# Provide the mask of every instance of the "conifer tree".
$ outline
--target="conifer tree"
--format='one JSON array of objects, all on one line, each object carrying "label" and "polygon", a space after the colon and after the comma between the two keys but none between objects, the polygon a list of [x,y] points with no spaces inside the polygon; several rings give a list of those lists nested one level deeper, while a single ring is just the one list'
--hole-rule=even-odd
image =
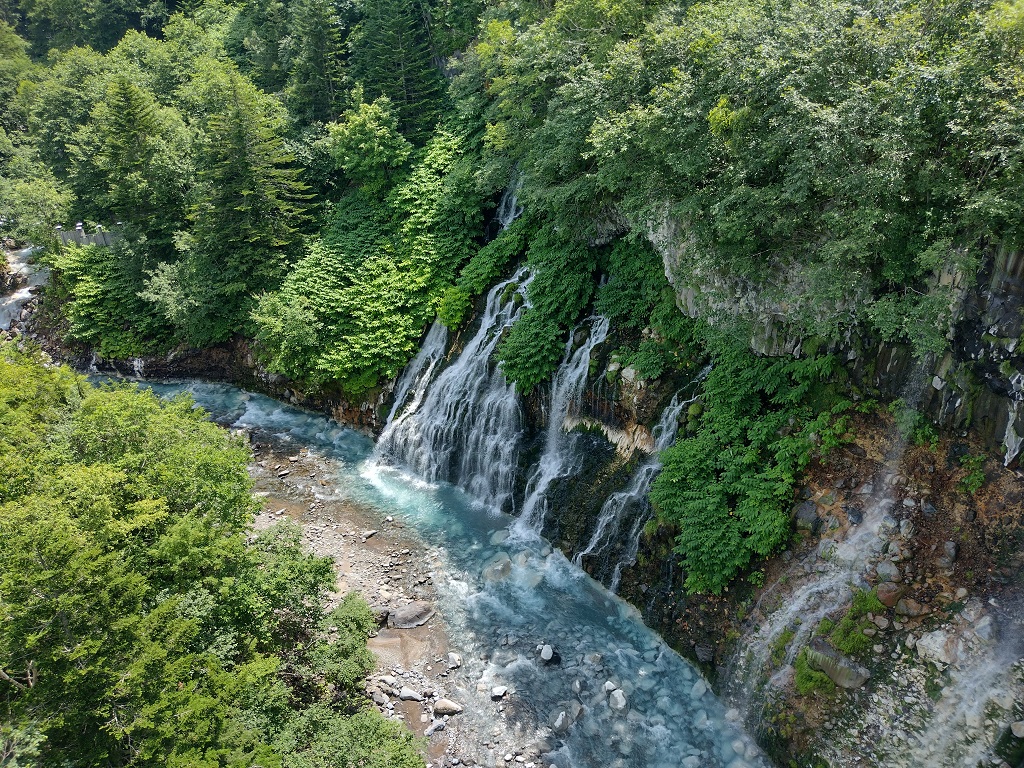
[{"label": "conifer tree", "polygon": [[164,265],[153,277],[146,297],[155,301],[191,344],[203,345],[224,340],[246,324],[254,294],[272,287],[285,271],[289,254],[299,240],[305,189],[283,145],[280,121],[275,119],[253,85],[235,73],[228,78],[225,110],[209,119],[206,147],[200,158],[199,186],[189,217],[195,224],[191,233],[178,237],[185,258],[177,265]]},{"label": "conifer tree", "polygon": [[346,28],[344,20],[333,0],[296,0],[291,9],[289,27],[295,47],[292,54],[286,91],[287,103],[292,114],[303,122],[328,121],[337,117],[339,100],[343,94],[343,87]]},{"label": "conifer tree", "polygon": [[428,35],[415,0],[363,0],[361,25],[353,32],[352,61],[354,77],[362,82],[367,97],[371,101],[381,96],[387,96],[394,106],[402,133],[412,141],[422,143],[430,135],[439,117],[444,94],[441,74],[432,61]]}]

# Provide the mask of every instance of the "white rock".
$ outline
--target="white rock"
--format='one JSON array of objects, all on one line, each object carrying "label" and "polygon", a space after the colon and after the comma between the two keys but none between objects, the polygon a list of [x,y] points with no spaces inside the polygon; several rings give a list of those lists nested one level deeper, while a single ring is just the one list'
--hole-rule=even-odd
[{"label": "white rock", "polygon": [[616,689],[611,692],[609,698],[609,704],[612,709],[617,712],[621,712],[627,708],[627,699],[625,693],[620,689]]},{"label": "white rock", "polygon": [[434,713],[437,715],[455,715],[463,712],[463,707],[457,703],[447,698],[442,698],[437,701],[434,706]]},{"label": "white rock", "polygon": [[412,701],[423,702],[423,697],[421,694],[406,686],[403,686],[399,693],[399,698],[404,701]]},{"label": "white rock", "polygon": [[452,652],[448,652],[448,669],[457,669],[461,667],[463,662],[462,657],[458,653]]},{"label": "white rock", "polygon": [[1024,719],[1013,723],[1010,728],[1012,733],[1015,737],[1020,739],[1024,739]]},{"label": "white rock", "polygon": [[508,689],[504,686],[496,686],[491,689],[491,697],[496,700],[504,697],[507,693]]},{"label": "white rock", "polygon": [[551,645],[545,644],[542,648],[540,654],[541,659],[546,662],[552,660],[554,653],[553,649]]}]

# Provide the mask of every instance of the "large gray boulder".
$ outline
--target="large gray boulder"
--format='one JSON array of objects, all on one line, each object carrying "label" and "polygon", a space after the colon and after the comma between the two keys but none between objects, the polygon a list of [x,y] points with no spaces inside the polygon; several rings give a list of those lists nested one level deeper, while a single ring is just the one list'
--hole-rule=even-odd
[{"label": "large gray boulder", "polygon": [[820,638],[814,638],[806,649],[807,660],[810,667],[824,673],[839,687],[853,689],[861,687],[870,677],[870,673],[867,669],[841,654]]},{"label": "large gray boulder", "polygon": [[387,619],[389,627],[400,629],[407,629],[419,626],[427,622],[434,614],[434,609],[430,603],[423,601],[416,601],[390,612]]}]

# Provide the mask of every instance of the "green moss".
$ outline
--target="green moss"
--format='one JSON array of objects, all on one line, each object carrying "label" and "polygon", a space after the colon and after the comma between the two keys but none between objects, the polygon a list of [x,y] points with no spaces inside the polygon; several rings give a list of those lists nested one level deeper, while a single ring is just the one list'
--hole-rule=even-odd
[{"label": "green moss", "polygon": [[879,601],[875,590],[868,591],[855,591],[851,606],[847,613],[829,632],[829,639],[833,646],[842,653],[852,656],[860,656],[866,653],[874,643],[874,639],[864,634],[864,630],[873,625],[866,617],[871,613],[883,613],[886,607]]},{"label": "green moss", "polygon": [[806,696],[816,693],[832,693],[835,689],[835,685],[827,675],[810,667],[807,658],[807,652],[805,647],[797,657],[794,664],[795,672],[795,684],[797,692],[802,696]]},{"label": "green moss", "polygon": [[795,630],[792,628],[788,628],[778,636],[771,646],[771,661],[776,667],[784,661],[787,648],[795,635]]}]

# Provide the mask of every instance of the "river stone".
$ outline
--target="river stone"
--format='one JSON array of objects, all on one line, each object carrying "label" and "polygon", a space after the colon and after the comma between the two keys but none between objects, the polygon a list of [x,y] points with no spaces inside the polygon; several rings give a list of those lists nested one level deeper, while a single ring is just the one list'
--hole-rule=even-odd
[{"label": "river stone", "polygon": [[925,614],[927,610],[921,603],[911,598],[902,598],[896,603],[895,610],[897,615],[913,618],[919,617]]},{"label": "river stone", "polygon": [[821,521],[817,513],[817,505],[812,501],[808,500],[796,505],[793,509],[793,513],[797,528],[815,533],[820,526]]},{"label": "river stone", "polygon": [[457,703],[447,698],[440,698],[434,705],[434,713],[438,715],[455,715],[463,712],[463,707]]},{"label": "river stone", "polygon": [[552,712],[548,719],[548,724],[556,734],[563,734],[567,732],[572,723],[569,713],[564,708],[560,708]]},{"label": "river stone", "polygon": [[434,609],[429,602],[422,601],[414,601],[408,605],[392,611],[389,615],[387,621],[389,628],[407,629],[419,626],[427,622],[434,614]]},{"label": "river stone", "polygon": [[880,581],[885,582],[898,582],[901,577],[900,569],[890,560],[884,560],[879,562],[876,568],[876,572]]},{"label": "river stone", "polygon": [[806,657],[810,667],[824,673],[838,686],[849,689],[860,688],[871,676],[869,671],[852,660],[844,656],[830,646],[821,638],[814,638],[806,648]]},{"label": "river stone", "polygon": [[500,545],[507,541],[510,535],[509,531],[506,529],[502,529],[492,533],[489,539],[490,544],[496,546]]},{"label": "river stone", "polygon": [[1013,723],[1010,727],[1010,729],[1014,737],[1021,739],[1024,739],[1024,719]]},{"label": "river stone", "polygon": [[486,562],[483,569],[483,577],[485,581],[493,582],[505,580],[510,574],[512,569],[512,563],[508,554],[500,551]]},{"label": "river stone", "polygon": [[895,607],[904,593],[904,589],[898,585],[892,582],[883,582],[878,585],[877,590],[877,597],[882,604],[889,608]]},{"label": "river stone", "polygon": [[625,693],[621,689],[617,689],[612,691],[609,697],[609,704],[612,710],[618,712],[624,711],[627,707],[627,699]]},{"label": "river stone", "polygon": [[410,701],[423,702],[423,697],[421,694],[406,686],[403,686],[399,693],[399,698],[404,701]]}]

